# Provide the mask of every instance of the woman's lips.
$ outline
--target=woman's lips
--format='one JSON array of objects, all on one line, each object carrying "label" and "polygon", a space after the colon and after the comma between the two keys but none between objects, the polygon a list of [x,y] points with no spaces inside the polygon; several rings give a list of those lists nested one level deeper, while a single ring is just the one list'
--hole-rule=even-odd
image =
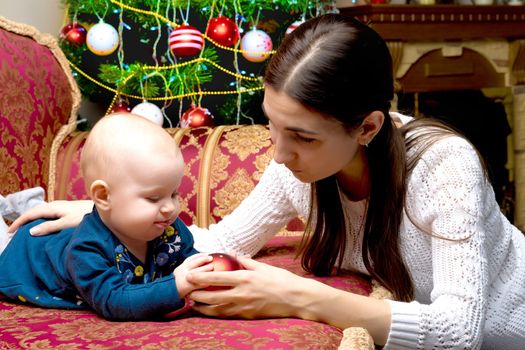
[{"label": "woman's lips", "polygon": [[300,170],[291,168],[287,166],[287,167],[291,172],[295,173],[299,173],[302,171]]}]

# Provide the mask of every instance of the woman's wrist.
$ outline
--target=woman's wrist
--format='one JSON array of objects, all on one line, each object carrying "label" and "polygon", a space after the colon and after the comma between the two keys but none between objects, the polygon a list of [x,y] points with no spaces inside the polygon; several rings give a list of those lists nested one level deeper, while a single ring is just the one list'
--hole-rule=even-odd
[{"label": "woman's wrist", "polygon": [[316,321],[332,325],[342,329],[350,327],[361,327],[367,329],[377,345],[385,345],[390,329],[390,320],[391,318],[390,307],[387,302],[356,294],[340,290],[311,279],[307,279],[301,285],[301,290],[295,294],[295,317]]}]

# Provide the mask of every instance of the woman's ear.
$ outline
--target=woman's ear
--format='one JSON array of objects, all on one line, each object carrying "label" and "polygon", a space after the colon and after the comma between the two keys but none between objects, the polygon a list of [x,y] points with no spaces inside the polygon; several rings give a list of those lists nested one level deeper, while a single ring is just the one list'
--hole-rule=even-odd
[{"label": "woman's ear", "polygon": [[102,180],[95,180],[90,187],[90,194],[91,198],[94,202],[98,210],[108,210],[110,207],[109,198],[110,192],[108,184]]},{"label": "woman's ear", "polygon": [[360,132],[358,136],[358,141],[361,145],[366,146],[369,144],[380,130],[383,124],[385,119],[384,114],[380,111],[374,111],[367,115],[364,119],[360,127]]}]

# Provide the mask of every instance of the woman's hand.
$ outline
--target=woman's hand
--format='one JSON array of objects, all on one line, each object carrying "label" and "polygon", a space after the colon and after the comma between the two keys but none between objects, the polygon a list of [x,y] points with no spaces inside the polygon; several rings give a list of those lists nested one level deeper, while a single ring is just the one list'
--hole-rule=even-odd
[{"label": "woman's hand", "polygon": [[192,283],[208,286],[229,286],[233,288],[217,291],[195,290],[188,296],[198,304],[194,305],[194,309],[208,316],[231,317],[235,316],[249,319],[271,317],[299,317],[299,310],[304,307],[303,303],[307,302],[303,291],[312,288],[311,283],[316,281],[303,278],[288,271],[246,258],[238,257],[239,261],[245,270],[222,272],[192,272],[186,278]]},{"label": "woman's hand", "polygon": [[79,224],[85,214],[90,213],[93,207],[93,202],[89,200],[69,201],[65,201],[59,200],[37,206],[25,212],[10,225],[8,232],[13,233],[20,227],[28,222],[38,219],[57,219],[48,221],[31,228],[30,233],[35,236],[39,236],[44,235],[67,228],[75,226]]},{"label": "woman's hand", "polygon": [[238,258],[246,270],[222,272],[197,272],[188,274],[187,279],[192,283],[203,285],[226,286],[231,286],[231,289],[215,291],[195,290],[188,296],[197,303],[192,307],[197,311],[209,316],[228,317],[239,317],[251,319],[262,318],[293,317],[321,322],[343,329],[356,326],[366,328],[372,336],[376,344],[381,345],[385,344],[390,328],[390,306],[384,301],[336,289],[315,280],[298,276],[288,271],[246,258]]}]

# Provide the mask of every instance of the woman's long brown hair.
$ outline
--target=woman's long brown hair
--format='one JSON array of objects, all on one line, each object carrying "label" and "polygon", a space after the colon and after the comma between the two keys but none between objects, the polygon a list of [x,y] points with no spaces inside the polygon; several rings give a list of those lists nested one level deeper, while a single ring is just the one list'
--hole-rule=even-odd
[{"label": "woman's long brown hair", "polygon": [[[367,148],[370,192],[364,225],[364,237],[362,245],[363,261],[370,275],[391,291],[397,300],[407,301],[413,299],[413,284],[407,268],[400,253],[399,236],[406,191],[406,153],[403,135],[395,126],[388,112],[394,88],[391,56],[384,40],[369,27],[354,19],[333,14],[312,18],[296,29],[283,40],[276,54],[272,58],[265,73],[265,83],[277,91],[285,93],[307,107],[338,120],[349,130],[357,128],[366,116],[373,111],[381,111],[385,117],[384,124]],[[313,183],[310,216],[307,221],[306,234],[301,250],[303,268],[317,275],[327,275],[332,273],[334,268],[340,271],[346,244],[346,225],[337,182],[334,175]]]}]

